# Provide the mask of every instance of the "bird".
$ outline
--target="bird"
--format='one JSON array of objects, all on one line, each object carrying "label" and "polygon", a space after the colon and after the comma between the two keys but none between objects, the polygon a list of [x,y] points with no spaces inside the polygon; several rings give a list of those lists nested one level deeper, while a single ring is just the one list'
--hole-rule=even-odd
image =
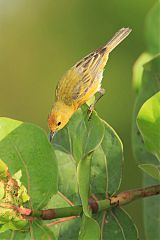
[{"label": "bird", "polygon": [[[55,101],[53,105],[50,113],[48,117],[48,124],[50,131],[50,140],[51,142],[56,132],[63,128],[68,122],[74,113],[84,104],[98,92],[100,93],[99,98],[94,102],[96,102],[104,95],[105,91],[101,85],[103,76],[104,68],[107,62],[110,52],[118,45],[129,35],[132,29],[128,28],[122,28],[114,34],[114,36],[103,46],[92,52],[83,58],[67,71],[59,81],[56,88],[55,95]],[[94,104],[90,106],[90,112],[94,109]]]}]

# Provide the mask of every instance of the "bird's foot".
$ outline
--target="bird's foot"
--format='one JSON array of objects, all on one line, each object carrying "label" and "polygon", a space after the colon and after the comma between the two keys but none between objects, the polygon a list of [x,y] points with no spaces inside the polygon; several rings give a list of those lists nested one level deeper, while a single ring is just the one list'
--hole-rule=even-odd
[{"label": "bird's foot", "polygon": [[91,104],[88,109],[88,120],[91,120],[92,114],[93,112],[95,107],[94,104]]}]

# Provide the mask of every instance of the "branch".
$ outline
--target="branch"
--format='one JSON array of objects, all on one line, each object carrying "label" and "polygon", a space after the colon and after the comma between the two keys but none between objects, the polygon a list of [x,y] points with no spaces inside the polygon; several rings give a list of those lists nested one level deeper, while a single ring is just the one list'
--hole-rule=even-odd
[{"label": "branch", "polygon": [[[144,188],[131,190],[120,193],[116,196],[113,196],[104,200],[101,200],[97,201],[96,198],[90,198],[89,201],[89,205],[91,209],[93,214],[94,214],[103,210],[107,210],[112,208],[115,207],[122,206],[128,204],[137,199],[148,197],[160,194],[160,185],[154,185],[156,186],[152,186]],[[49,220],[53,219],[62,218],[64,219],[70,217],[77,216],[77,217],[81,215],[83,211],[83,209],[82,205],[78,205],[76,206],[72,206],[61,208],[50,209],[44,210],[31,210],[26,208],[22,208],[16,209],[23,217],[29,219],[31,218],[32,220],[36,219]],[[6,204],[0,204],[0,207],[7,208],[13,208],[14,206],[9,205],[5,203]]]},{"label": "branch", "polygon": [[[91,198],[89,200],[89,205],[92,211],[92,213],[96,213],[101,211],[110,209],[114,207],[121,206],[128,204],[137,199],[156,195],[160,194],[160,185],[154,185],[156,186],[152,186],[144,188],[126,191],[121,193],[116,196],[113,196],[104,200],[102,200],[96,201],[95,199]],[[80,216],[83,211],[83,207],[80,205],[76,206],[72,206],[68,207],[51,209],[45,210],[33,210],[30,215],[30,216],[44,220],[49,220],[59,218],[64,218],[74,216]]]}]

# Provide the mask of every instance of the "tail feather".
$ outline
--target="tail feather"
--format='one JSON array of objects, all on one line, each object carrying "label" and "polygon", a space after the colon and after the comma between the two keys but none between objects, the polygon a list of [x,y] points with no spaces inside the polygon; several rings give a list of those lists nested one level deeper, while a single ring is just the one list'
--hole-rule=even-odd
[{"label": "tail feather", "polygon": [[122,28],[116,33],[115,34],[110,41],[107,42],[104,46],[97,49],[96,51],[92,52],[88,55],[79,61],[75,66],[77,68],[91,69],[92,67],[92,70],[96,71],[97,69],[102,70],[106,64],[106,61],[107,63],[109,53],[119,44],[127,37],[132,30],[128,28]]},{"label": "tail feather", "polygon": [[117,32],[115,34],[109,42],[107,42],[107,44],[103,47],[106,48],[107,53],[109,53],[118,45],[129,35],[132,30],[129,28],[123,28],[121,29]]}]

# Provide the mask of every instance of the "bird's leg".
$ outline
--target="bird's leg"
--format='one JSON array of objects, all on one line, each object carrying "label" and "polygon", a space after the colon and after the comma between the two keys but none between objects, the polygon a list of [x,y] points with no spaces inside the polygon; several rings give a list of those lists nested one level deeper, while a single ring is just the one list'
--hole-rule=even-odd
[{"label": "bird's leg", "polygon": [[99,95],[97,99],[95,99],[94,103],[90,105],[88,109],[89,115],[89,119],[87,120],[90,120],[93,112],[95,108],[95,106],[99,100],[103,97],[105,93],[105,89],[101,88],[98,92],[99,92]]},{"label": "bird's leg", "polygon": [[100,93],[99,97],[96,99],[94,105],[103,97],[106,91],[104,90],[106,89],[101,88],[98,92]]}]

